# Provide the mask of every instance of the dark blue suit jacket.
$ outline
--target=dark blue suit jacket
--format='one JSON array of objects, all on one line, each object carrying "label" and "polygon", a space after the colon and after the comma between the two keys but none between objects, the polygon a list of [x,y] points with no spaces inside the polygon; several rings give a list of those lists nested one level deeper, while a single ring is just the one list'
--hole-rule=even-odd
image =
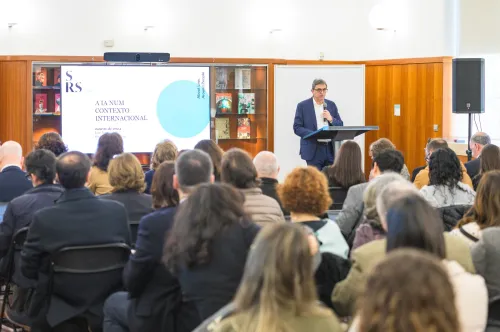
[{"label": "dark blue suit jacket", "polygon": [[[303,160],[312,160],[314,157],[316,152],[317,144],[316,140],[305,140],[304,137],[312,132],[318,130],[313,98],[311,98],[300,102],[297,106],[293,127],[295,135],[301,137],[300,150],[300,154]],[[327,109],[330,113],[334,121],[328,124],[330,126],[343,126],[343,122],[338,112],[337,106],[333,101],[325,99],[327,105]]]},{"label": "dark blue suit jacket", "polygon": [[18,167],[14,166],[9,166],[4,169],[0,174],[0,202],[9,202],[16,197],[20,196],[33,187],[31,181],[26,178],[26,173]]}]

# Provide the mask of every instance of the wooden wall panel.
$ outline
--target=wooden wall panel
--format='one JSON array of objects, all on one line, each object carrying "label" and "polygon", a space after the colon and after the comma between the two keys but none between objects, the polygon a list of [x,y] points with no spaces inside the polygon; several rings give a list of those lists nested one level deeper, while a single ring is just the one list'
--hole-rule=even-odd
[{"label": "wooden wall panel", "polygon": [[[395,60],[380,62],[367,63],[366,72],[366,98],[365,125],[378,125],[381,130],[366,134],[365,156],[368,156],[370,144],[379,138],[384,137],[390,139],[405,156],[405,162],[411,172],[414,168],[424,164],[424,148],[428,138],[433,137],[442,137],[443,112],[447,112],[447,106],[448,93],[444,83],[448,72],[443,66],[442,58],[430,59],[430,64],[423,61],[409,62],[402,60],[400,64]],[[402,112],[400,116],[394,115],[394,107],[398,103]],[[372,160],[368,157],[365,162],[365,169],[369,172]],[[436,132],[434,129],[434,125],[439,126]]]},{"label": "wooden wall panel", "polygon": [[31,74],[30,68],[27,61],[0,61],[0,141],[4,142],[8,140],[13,140],[18,142],[22,145],[25,155],[31,146],[32,124],[30,116],[30,106],[26,97],[28,94],[28,90],[31,86],[31,82],[29,78]]}]

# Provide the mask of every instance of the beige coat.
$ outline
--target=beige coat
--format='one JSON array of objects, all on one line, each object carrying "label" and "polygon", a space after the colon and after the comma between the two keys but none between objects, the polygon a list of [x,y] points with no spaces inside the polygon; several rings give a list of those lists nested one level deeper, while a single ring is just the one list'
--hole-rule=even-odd
[{"label": "beige coat", "polygon": [[[414,183],[415,186],[419,189],[420,189],[429,184],[429,166],[426,166],[426,168],[420,171],[415,178]],[[461,182],[467,185],[473,190],[473,186],[472,181],[470,177],[467,172],[467,170],[462,162],[460,162],[461,166],[462,174],[462,180]]]},{"label": "beige coat", "polygon": [[[354,312],[357,298],[362,289],[363,285],[370,270],[385,257],[386,249],[386,239],[381,239],[370,242],[353,251],[351,255],[352,266],[346,279],[336,285],[332,294],[332,299],[336,312],[341,316],[352,316]],[[473,264],[469,247],[466,242],[461,239],[445,233],[444,235],[446,247],[447,259],[458,262],[467,272],[476,273]]]},{"label": "beige coat", "polygon": [[248,189],[243,189],[242,191],[245,196],[245,201],[244,206],[246,213],[250,216],[252,220],[258,224],[263,225],[269,222],[283,222],[285,221],[283,213],[278,202],[274,199],[270,197],[263,194],[261,188],[252,188]]},{"label": "beige coat", "polygon": [[91,168],[89,179],[87,186],[91,192],[97,195],[102,195],[107,194],[112,192],[113,187],[109,183],[109,178],[107,172],[106,172],[95,166]]}]

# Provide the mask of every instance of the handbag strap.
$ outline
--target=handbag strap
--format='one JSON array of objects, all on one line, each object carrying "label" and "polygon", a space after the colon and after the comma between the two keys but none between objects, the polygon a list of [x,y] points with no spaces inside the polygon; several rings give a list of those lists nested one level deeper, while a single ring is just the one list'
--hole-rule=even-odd
[{"label": "handbag strap", "polygon": [[466,237],[470,240],[474,242],[478,242],[479,240],[479,239],[468,232],[461,226],[460,225],[459,230],[465,237]]}]

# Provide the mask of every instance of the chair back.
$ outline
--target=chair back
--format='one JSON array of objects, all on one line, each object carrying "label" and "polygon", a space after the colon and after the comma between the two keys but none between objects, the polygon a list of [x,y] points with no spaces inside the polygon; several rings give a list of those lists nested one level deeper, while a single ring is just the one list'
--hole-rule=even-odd
[{"label": "chair back", "polygon": [[6,255],[0,262],[0,275],[4,278],[9,282],[12,280],[12,276],[14,272],[15,264],[16,261],[20,261],[15,257],[19,257],[21,251],[27,236],[28,231],[28,227],[24,227],[16,231],[12,238],[10,246]]},{"label": "chair back", "polygon": [[0,224],[3,220],[3,217],[7,207],[8,203],[2,202],[0,202]]},{"label": "chair back", "polygon": [[472,207],[471,205],[452,205],[449,206],[438,208],[438,212],[440,216],[444,226],[445,231],[448,232],[455,228],[458,223],[458,221],[462,219]]},{"label": "chair back", "polygon": [[488,313],[488,327],[491,328],[495,327],[500,329],[500,296],[496,296],[489,300]]},{"label": "chair back", "polygon": [[111,243],[109,244],[78,246],[74,246],[62,248],[52,255],[51,259],[52,263],[52,268],[54,273],[84,274],[91,274],[107,272],[123,269],[129,258],[130,254],[130,247],[124,243]]},{"label": "chair back", "polygon": [[131,235],[132,246],[134,249],[137,238],[138,231],[139,225],[139,221],[129,221],[129,222],[130,231]]},{"label": "chair back", "polygon": [[347,190],[341,187],[330,187],[329,190],[330,196],[333,201],[333,203],[330,207],[331,210],[341,210],[347,195]]}]

